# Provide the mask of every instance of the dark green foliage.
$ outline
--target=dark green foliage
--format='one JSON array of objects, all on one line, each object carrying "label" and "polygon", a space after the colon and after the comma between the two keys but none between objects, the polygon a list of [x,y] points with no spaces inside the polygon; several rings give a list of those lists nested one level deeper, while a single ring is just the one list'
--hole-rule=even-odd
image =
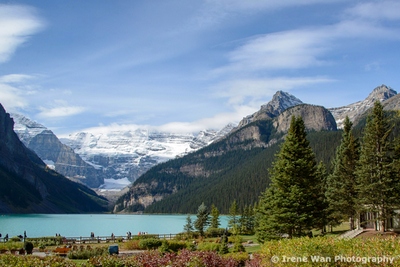
[{"label": "dark green foliage", "polygon": [[196,229],[197,229],[201,236],[204,236],[204,232],[206,228],[209,224],[209,212],[205,204],[203,202],[198,208],[197,214],[197,218],[194,223],[195,230]]},{"label": "dark green foliage", "polygon": [[0,180],[1,178],[0,187],[0,197],[1,201],[5,203],[10,204],[22,210],[29,206],[30,204],[34,203],[38,203],[43,200],[40,194],[33,185],[26,180],[16,175],[11,173],[0,167]]},{"label": "dark green foliage", "polygon": [[184,231],[187,235],[191,235],[191,233],[192,233],[194,229],[193,224],[191,218],[191,217],[192,216],[188,215],[187,214],[186,223],[184,226]]},{"label": "dark green foliage", "polygon": [[139,243],[139,247],[142,249],[148,249],[146,250],[156,249],[162,245],[162,241],[160,239],[154,238],[144,238],[146,239],[141,239]]},{"label": "dark green foliage", "polygon": [[220,221],[219,216],[220,214],[218,209],[213,203],[211,206],[211,211],[210,216],[211,214],[210,228],[218,228],[220,225]]},{"label": "dark green foliage", "polygon": [[321,183],[320,178],[317,174],[315,156],[306,137],[306,133],[304,123],[301,117],[293,117],[291,123],[287,136],[278,154],[271,170],[271,185],[261,197],[258,209],[257,224],[256,232],[259,241],[262,242],[269,239],[280,238],[284,233],[291,237],[304,235],[313,228],[317,226],[320,219],[323,215],[323,210],[320,205],[321,193]]},{"label": "dark green foliage", "polygon": [[250,206],[246,206],[242,209],[242,213],[239,220],[239,232],[242,234],[247,234],[251,235],[254,234],[255,226],[255,211],[254,207]]},{"label": "dark green foliage", "polygon": [[206,237],[220,237],[225,234],[226,230],[227,229],[221,228],[217,228],[209,227],[205,232]]},{"label": "dark green foliage", "polygon": [[189,248],[187,243],[183,241],[168,240],[164,240],[163,239],[162,244],[159,248],[159,251],[164,252],[162,253],[169,252],[177,252],[183,249]]},{"label": "dark green foliage", "polygon": [[[231,134],[221,141],[212,144],[191,154],[155,166],[139,178],[134,184],[157,184],[157,187],[153,188],[148,192],[166,195],[163,199],[145,208],[139,204],[129,208],[129,211],[143,211],[147,213],[195,213],[198,206],[203,202],[208,206],[215,205],[221,214],[228,214],[231,203],[235,200],[240,211],[247,205],[253,205],[258,202],[259,195],[266,189],[269,183],[269,175],[268,170],[271,166],[284,133],[276,133],[271,120],[253,122],[243,128],[257,127],[265,144],[273,140],[267,147],[254,147],[253,140],[241,141],[239,135],[235,132]],[[329,170],[336,147],[340,142],[341,132],[310,132],[307,136],[311,146],[316,152],[316,159],[323,162]],[[180,170],[182,166],[196,166],[205,172],[194,176]],[[130,191],[117,201],[117,208],[123,210],[123,203],[136,196]]]},{"label": "dark green foliage", "polygon": [[341,143],[337,150],[335,159],[333,162],[333,173],[328,178],[327,182],[326,195],[329,206],[329,224],[334,225],[341,223],[344,220],[351,218],[351,223],[350,228],[354,229],[355,225],[354,222],[357,212],[357,189],[356,168],[359,157],[359,144],[358,139],[355,138],[351,130],[352,124],[347,116],[344,122],[344,129]]},{"label": "dark green foliage", "polygon": [[236,230],[239,226],[239,210],[237,205],[236,200],[234,200],[231,205],[229,209],[228,219],[229,217],[228,223],[228,227],[231,228],[236,228]]},{"label": "dark green foliage", "polygon": [[[34,185],[16,175],[6,171],[0,167],[0,200],[13,206],[18,212],[23,213],[27,212],[34,206],[44,206],[41,212],[45,212],[46,206],[50,207],[48,212],[54,212],[54,208],[59,212],[71,213],[90,212],[99,212],[106,211],[107,200],[99,196],[92,190],[83,185],[71,181],[54,171],[47,169],[43,166],[37,165],[33,169],[36,176],[45,184],[48,194],[44,200],[41,195]],[[49,205],[56,206],[53,208]]]},{"label": "dark green foliage", "polygon": [[391,134],[393,127],[388,115],[384,110],[380,102],[375,102],[374,106],[371,113],[368,117],[362,140],[360,158],[358,167],[356,171],[358,182],[358,201],[362,208],[375,213],[380,224],[380,229],[385,232],[385,225],[384,221],[392,216],[392,212],[400,203],[400,178],[396,170],[395,164],[398,163],[395,157],[395,150],[391,138]]}]

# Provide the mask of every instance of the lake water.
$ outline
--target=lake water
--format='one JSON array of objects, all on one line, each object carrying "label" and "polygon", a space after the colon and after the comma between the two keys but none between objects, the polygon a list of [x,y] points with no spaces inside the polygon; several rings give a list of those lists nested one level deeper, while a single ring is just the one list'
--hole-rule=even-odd
[{"label": "lake water", "polygon": [[[146,232],[150,234],[176,234],[184,231],[183,229],[186,222],[187,215],[136,215],[114,214],[27,214],[23,215],[0,215],[0,232],[4,238],[7,233],[9,237],[21,235],[26,231],[28,237],[54,236],[57,233],[67,237],[88,237],[92,231],[96,236],[109,236],[112,232],[116,236],[125,236],[129,230],[134,236],[140,232]],[[221,228],[227,227],[227,216],[220,216]],[[196,215],[191,215],[192,223],[196,219]]]}]

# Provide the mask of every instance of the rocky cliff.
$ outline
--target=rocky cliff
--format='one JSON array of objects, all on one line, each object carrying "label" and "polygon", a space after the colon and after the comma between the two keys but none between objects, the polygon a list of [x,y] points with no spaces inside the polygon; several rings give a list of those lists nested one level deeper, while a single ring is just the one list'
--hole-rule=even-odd
[{"label": "rocky cliff", "polygon": [[33,151],[28,149],[19,139],[13,130],[14,124],[13,120],[8,113],[6,113],[4,109],[0,104],[0,213],[56,213],[97,212],[106,211],[102,205],[108,204],[106,200],[98,197],[93,191],[80,184],[72,182],[63,176],[49,169],[46,165]]},{"label": "rocky cliff", "polygon": [[307,130],[320,131],[328,131],[337,130],[336,122],[330,111],[325,108],[321,106],[309,105],[305,104],[301,104],[290,108],[280,114],[274,120],[273,124],[277,132],[287,132],[290,126],[292,116],[299,116],[303,119],[305,126]]},{"label": "rocky cliff", "polygon": [[87,163],[69,147],[61,143],[59,139],[55,136],[53,132],[49,130],[44,126],[29,119],[19,114],[10,114],[16,123],[14,129],[20,139],[26,146],[32,150],[51,168],[70,179],[86,185],[92,188],[96,188],[105,183],[102,175],[101,171],[97,170],[91,165]]},{"label": "rocky cliff", "polygon": [[241,128],[246,125],[254,121],[260,120],[271,119],[277,116],[290,107],[291,107],[304,103],[294,96],[286,92],[281,91],[277,91],[273,96],[272,100],[266,104],[261,106],[260,110],[251,115],[248,116],[242,119],[237,128]]}]

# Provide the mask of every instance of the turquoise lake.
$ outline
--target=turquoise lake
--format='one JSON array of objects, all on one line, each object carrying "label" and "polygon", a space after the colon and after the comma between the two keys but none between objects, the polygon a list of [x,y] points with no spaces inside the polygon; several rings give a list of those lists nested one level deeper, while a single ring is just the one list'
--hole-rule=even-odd
[{"label": "turquoise lake", "polygon": [[[111,214],[27,214],[23,215],[0,215],[0,232],[4,238],[7,233],[10,237],[19,235],[23,235],[25,230],[28,237],[55,236],[56,233],[68,237],[88,237],[92,231],[97,236],[108,236],[113,233],[116,236],[125,236],[129,230],[134,236],[140,232],[146,232],[150,234],[176,234],[184,231],[183,229],[186,222],[187,215],[149,215],[145,214],[141,215]],[[227,216],[220,216],[221,228],[227,227]],[[191,215],[192,222],[196,219],[196,215]]]}]

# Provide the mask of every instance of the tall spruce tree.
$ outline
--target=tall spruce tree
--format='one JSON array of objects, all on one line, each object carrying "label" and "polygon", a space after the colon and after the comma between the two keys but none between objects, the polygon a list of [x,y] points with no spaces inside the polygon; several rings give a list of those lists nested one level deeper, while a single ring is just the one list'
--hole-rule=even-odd
[{"label": "tall spruce tree", "polygon": [[357,213],[357,188],[356,169],[359,156],[359,143],[352,133],[352,123],[347,116],[344,121],[344,125],[341,143],[337,149],[335,158],[333,162],[333,170],[332,174],[328,176],[327,183],[326,197],[329,204],[328,211],[329,209],[329,224],[336,225],[340,223],[344,220],[350,218],[350,228],[351,230],[355,228],[355,220]]},{"label": "tall spruce tree", "polygon": [[263,242],[269,239],[279,238],[284,234],[289,237],[302,236],[309,232],[312,228],[317,227],[323,214],[320,204],[321,194],[325,193],[321,189],[321,182],[319,177],[316,173],[316,163],[315,156],[306,137],[306,132],[304,123],[301,117],[292,117],[289,130],[284,142],[276,156],[276,160],[273,164],[270,177],[271,181],[270,185],[260,198],[260,202],[257,211],[257,222],[256,233],[259,241]]},{"label": "tall spruce tree", "polygon": [[233,228],[238,227],[239,221],[239,211],[236,200],[234,200],[231,205],[229,209],[229,213],[228,218],[229,218],[228,223],[228,227]]},{"label": "tall spruce tree", "polygon": [[220,217],[219,219],[220,214],[218,208],[213,204],[212,203],[211,210],[211,218],[210,227],[213,228],[218,228],[220,225]]},{"label": "tall spruce tree", "polygon": [[320,190],[320,194],[317,196],[319,197],[318,204],[315,208],[319,210],[319,214],[316,218],[316,225],[320,230],[323,235],[326,231],[326,225],[328,224],[329,220],[329,204],[326,196],[327,184],[327,178],[328,176],[326,167],[322,161],[317,165],[317,169],[316,173],[317,179],[319,182]]},{"label": "tall spruce tree", "polygon": [[204,236],[204,232],[205,228],[209,225],[209,212],[206,205],[205,206],[204,201],[198,208],[197,214],[197,218],[194,223],[194,227],[198,230],[201,236]]},{"label": "tall spruce tree", "polygon": [[[375,215],[374,220],[377,220],[381,231],[386,231],[386,226],[385,221],[393,215],[393,209],[398,207],[400,203],[400,179],[398,173],[395,172],[395,164],[397,161],[394,157],[393,144],[390,140],[390,134],[393,128],[390,124],[389,119],[385,112],[381,103],[378,100],[374,105],[372,112],[368,117],[362,140],[359,164],[356,173],[357,173],[359,196],[359,203],[363,210],[368,211]],[[375,230],[378,225],[375,223]]]},{"label": "tall spruce tree", "polygon": [[191,217],[192,216],[188,215],[187,214],[186,223],[184,226],[184,230],[186,234],[190,236],[192,234],[193,230],[194,230],[193,225],[191,218]]}]

